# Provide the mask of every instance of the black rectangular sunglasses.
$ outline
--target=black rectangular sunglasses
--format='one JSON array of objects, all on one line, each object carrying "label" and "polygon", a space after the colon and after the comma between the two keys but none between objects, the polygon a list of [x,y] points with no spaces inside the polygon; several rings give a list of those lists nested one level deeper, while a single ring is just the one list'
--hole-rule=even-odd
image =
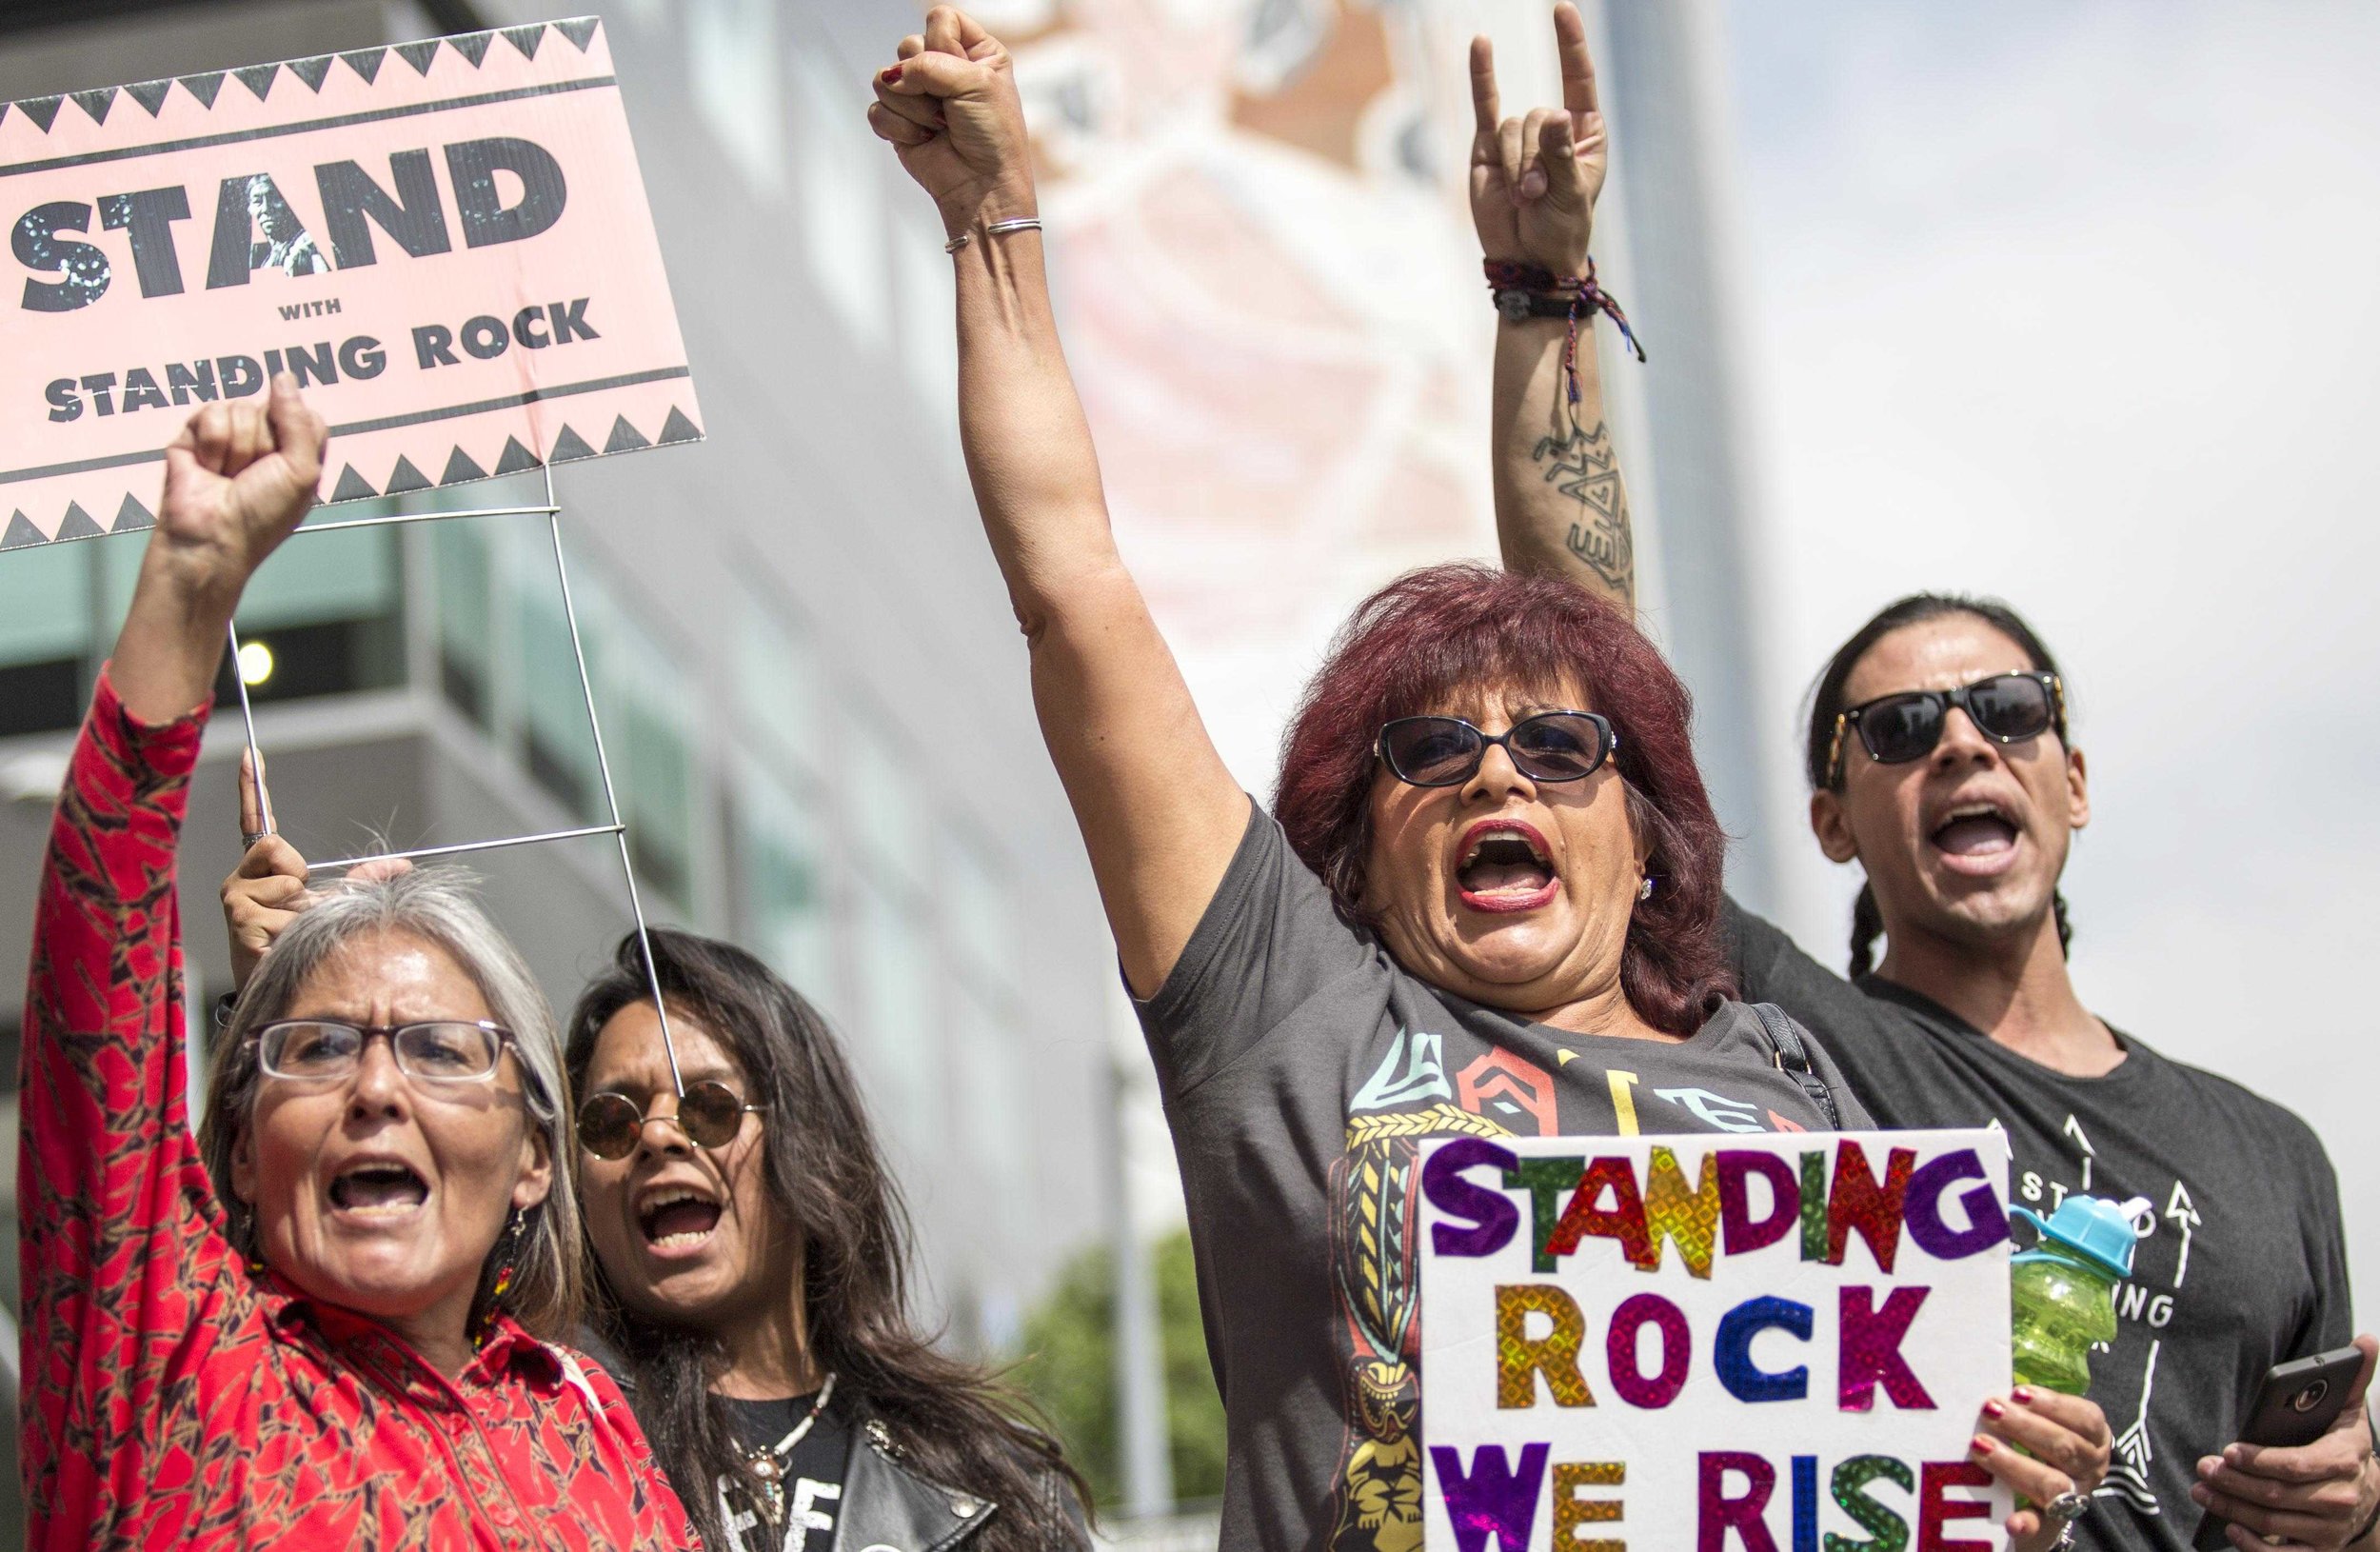
[{"label": "black rectangular sunglasses", "polygon": [[1980,733],[2003,745],[2020,742],[2054,728],[2063,738],[2065,726],[2062,686],[2057,676],[2041,670],[1997,674],[1948,691],[1912,690],[1880,697],[1838,713],[1829,757],[1830,785],[1842,779],[1843,736],[1846,728],[1854,729],[1871,758],[1878,764],[1902,764],[1923,758],[1938,745],[1951,707],[1962,709]]},{"label": "black rectangular sunglasses", "polygon": [[1464,719],[1438,714],[1393,719],[1383,726],[1377,743],[1378,756],[1400,781],[1418,786],[1449,786],[1467,782],[1478,769],[1490,746],[1502,746],[1516,768],[1535,782],[1565,782],[1582,779],[1596,771],[1617,747],[1617,736],[1606,718],[1592,712],[1558,710],[1538,713],[1517,721],[1502,734],[1490,735]]}]

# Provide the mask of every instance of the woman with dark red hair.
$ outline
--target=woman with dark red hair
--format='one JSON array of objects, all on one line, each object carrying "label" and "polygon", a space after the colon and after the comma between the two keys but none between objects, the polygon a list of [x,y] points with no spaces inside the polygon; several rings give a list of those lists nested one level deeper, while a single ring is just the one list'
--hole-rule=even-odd
[{"label": "woman with dark red hair", "polygon": [[1159,1072],[1183,1170],[1209,1341],[1229,1416],[1223,1545],[1407,1552],[1422,1540],[1413,1245],[1379,1225],[1409,1222],[1412,1166],[1426,1137],[1815,1129],[1868,1124],[1826,1058],[1735,1000],[1717,935],[1722,839],[1692,756],[1685,690],[1621,612],[1566,584],[1449,566],[1407,575],[1359,607],[1309,690],[1285,746],[1277,822],[1253,806],[1224,766],[1111,535],[1093,448],[1051,320],[1024,128],[1004,49],[959,12],[939,8],[878,79],[871,122],[939,205],[956,264],[962,441],[986,528],[1030,647],[1032,681],[1048,747],[1073,804]]}]

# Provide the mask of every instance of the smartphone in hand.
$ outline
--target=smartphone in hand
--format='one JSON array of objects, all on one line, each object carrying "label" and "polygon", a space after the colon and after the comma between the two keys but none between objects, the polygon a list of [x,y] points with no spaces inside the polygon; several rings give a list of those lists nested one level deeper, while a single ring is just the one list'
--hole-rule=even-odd
[{"label": "smartphone in hand", "polygon": [[[2329,1430],[2346,1406],[2364,1360],[2360,1349],[2350,1346],[2272,1366],[2266,1374],[2237,1442],[2271,1447],[2299,1447],[2312,1443]],[[2228,1522],[2212,1512],[2204,1514],[2192,1545],[2200,1552],[2210,1552],[2230,1545],[2223,1533]]]}]

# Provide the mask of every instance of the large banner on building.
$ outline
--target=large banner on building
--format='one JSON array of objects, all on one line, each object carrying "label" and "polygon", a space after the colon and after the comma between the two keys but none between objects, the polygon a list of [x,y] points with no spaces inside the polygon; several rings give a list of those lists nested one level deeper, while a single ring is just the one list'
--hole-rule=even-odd
[{"label": "large banner on building", "polygon": [[2011,1384],[2006,1140],[1996,1130],[1885,1133],[1440,1141],[1424,1151],[1421,1256],[1426,1540],[1431,1552],[1616,1552],[1624,1546],[1737,1552],[1818,1552],[1822,1546],[1995,1548],[2012,1501],[1968,1455],[1981,1403]]},{"label": "large banner on building", "polygon": [[586,17],[0,105],[0,219],[9,222],[10,256],[0,273],[0,548],[146,526],[160,485],[163,450],[197,405],[261,394],[273,372],[291,370],[333,428],[324,497],[334,502],[426,488],[702,436],[699,412],[603,25]]}]

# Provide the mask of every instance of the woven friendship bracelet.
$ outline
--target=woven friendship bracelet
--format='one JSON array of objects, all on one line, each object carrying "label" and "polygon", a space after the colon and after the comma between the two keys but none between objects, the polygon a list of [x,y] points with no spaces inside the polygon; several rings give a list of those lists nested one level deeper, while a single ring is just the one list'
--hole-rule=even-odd
[{"label": "woven friendship bracelet", "polygon": [[1569,401],[1575,406],[1581,398],[1577,367],[1578,322],[1582,316],[1599,312],[1611,318],[1639,363],[1648,358],[1618,304],[1597,285],[1595,263],[1590,257],[1583,277],[1557,276],[1542,267],[1494,260],[1483,261],[1483,268],[1491,292],[1517,290],[1569,299],[1569,308],[1562,367]]}]

